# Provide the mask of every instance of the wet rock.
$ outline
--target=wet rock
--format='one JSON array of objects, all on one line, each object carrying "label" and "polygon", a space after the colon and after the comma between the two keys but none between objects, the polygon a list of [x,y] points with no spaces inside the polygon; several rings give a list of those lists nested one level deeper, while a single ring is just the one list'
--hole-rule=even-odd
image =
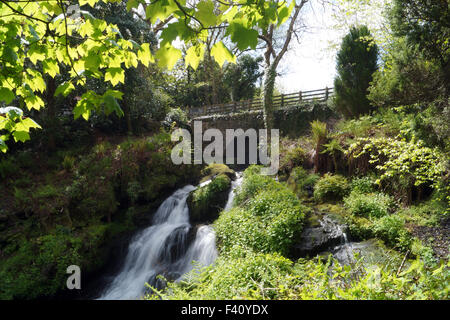
[{"label": "wet rock", "polygon": [[388,249],[381,240],[375,239],[372,239],[361,242],[349,242],[336,247],[332,251],[333,257],[342,265],[347,265],[355,262],[358,257],[362,258],[366,266],[371,266],[378,265],[387,268],[390,266],[397,268],[401,263],[403,256],[396,251]]},{"label": "wet rock", "polygon": [[330,216],[326,215],[323,216],[317,215],[308,218],[308,223],[302,232],[297,243],[293,248],[292,255],[294,258],[309,257],[315,256],[322,252],[331,250],[335,247],[346,242],[346,227],[340,224]]},{"label": "wet rock", "polygon": [[186,226],[182,226],[177,228],[167,237],[165,241],[164,250],[160,254],[160,259],[165,263],[173,263],[182,257],[186,252],[190,245],[195,239],[197,228],[193,227]]}]

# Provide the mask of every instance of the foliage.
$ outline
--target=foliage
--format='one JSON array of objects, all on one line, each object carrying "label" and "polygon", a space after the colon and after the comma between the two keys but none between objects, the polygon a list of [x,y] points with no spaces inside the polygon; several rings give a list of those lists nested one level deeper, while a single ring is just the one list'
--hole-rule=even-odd
[{"label": "foliage", "polygon": [[368,98],[376,107],[397,107],[403,105],[409,105],[417,103],[428,103],[434,100],[437,96],[442,95],[442,72],[438,65],[426,59],[416,46],[409,46],[404,38],[397,38],[390,46],[389,51],[385,54],[384,61],[384,67],[376,72],[370,88]]},{"label": "foliage", "polygon": [[306,153],[302,147],[296,147],[284,153],[282,152],[280,161],[279,174],[281,176],[288,176],[289,174],[295,167],[302,166],[304,162],[306,157]]},{"label": "foliage", "polygon": [[449,88],[450,70],[449,66],[450,58],[449,42],[450,34],[450,15],[447,1],[436,1],[426,2],[415,0],[394,0],[391,16],[391,20],[392,28],[396,35],[401,36],[405,36],[408,42],[413,45],[417,45],[428,58],[433,59],[438,62],[445,75],[445,85],[448,93]]},{"label": "foliage", "polygon": [[255,165],[251,165],[250,167],[245,170],[243,174],[244,180],[240,187],[237,188],[236,193],[234,200],[234,205],[240,205],[260,192],[260,191],[270,189],[276,189],[281,187],[278,183],[269,176],[264,176],[258,174],[260,167]]},{"label": "foliage", "polygon": [[[247,181],[258,174],[249,173],[247,169],[243,184],[247,186],[239,190],[235,198],[244,199],[248,199],[243,203],[238,201],[240,205],[226,212],[222,212],[218,219],[214,224],[220,249],[222,253],[233,251],[234,247],[238,246],[258,252],[262,252],[267,253],[276,252],[287,255],[293,242],[301,230],[304,217],[304,209],[294,194],[287,188],[274,181],[273,185],[268,185],[266,181],[262,179],[258,180],[252,179],[250,183]],[[248,185],[252,185],[251,190],[258,190],[249,195]]]},{"label": "foliage", "polygon": [[[170,18],[169,23],[162,25],[161,41],[159,49],[152,55],[148,41],[140,45],[134,41],[126,40],[116,26],[84,10],[88,6],[95,8],[100,1],[96,0],[89,1],[80,0],[75,7],[59,1],[3,2],[0,5],[2,31],[0,37],[3,44],[1,50],[0,99],[8,104],[15,99],[30,110],[39,110],[45,106],[41,95],[47,89],[45,81],[46,77],[53,78],[61,74],[68,75],[68,79],[56,87],[55,94],[66,96],[79,86],[84,86],[89,79],[96,79],[108,84],[109,88],[99,91],[89,89],[82,94],[73,111],[75,118],[81,117],[88,119],[93,111],[104,111],[107,115],[114,112],[118,115],[124,114],[117,101],[121,99],[123,95],[115,86],[125,82],[125,69],[138,66],[139,62],[146,66],[157,60],[159,66],[171,69],[182,56],[181,51],[172,45],[177,37],[184,42],[193,44],[186,62],[186,66],[196,67],[203,56],[205,44],[198,40],[205,40],[212,28],[223,23],[227,24],[226,33],[241,50],[256,47],[258,34],[253,28],[263,28],[270,24],[278,26],[287,20],[293,8],[286,3],[281,4],[275,1],[256,0],[237,6],[233,3],[223,3],[216,6],[211,0],[201,1],[193,7],[175,0],[146,2],[138,0],[128,1],[126,7],[129,12],[141,6],[145,12],[145,20],[152,24]],[[234,62],[236,58],[225,45],[222,40],[211,46],[211,54],[221,67],[226,60]],[[6,129],[0,140],[2,151],[6,150],[5,142],[13,132],[15,140],[25,141],[29,139],[28,128],[21,130],[2,126],[0,130]],[[11,120],[2,116],[1,123]]]},{"label": "foliage", "polygon": [[379,218],[388,215],[395,208],[395,204],[393,199],[388,195],[381,193],[375,193],[363,194],[356,191],[352,191],[349,196],[344,199],[344,203],[351,213],[353,214],[370,218]]},{"label": "foliage", "polygon": [[287,185],[300,197],[306,196],[313,192],[315,185],[320,178],[321,177],[317,174],[310,173],[302,167],[297,167],[292,170],[287,182]]},{"label": "foliage", "polygon": [[28,298],[36,298],[44,293],[48,295],[54,294],[58,289],[62,289],[65,285],[67,275],[66,268],[70,265],[75,264],[80,265],[81,260],[79,253],[81,245],[80,239],[74,238],[70,233],[66,233],[64,229],[60,228],[55,233],[46,235],[34,240],[23,243],[16,255],[0,265],[0,298],[7,299],[17,298],[21,299]]},{"label": "foliage", "polygon": [[188,117],[185,111],[180,108],[170,108],[166,115],[166,116],[163,122],[163,126],[168,129],[172,128],[174,125],[178,127],[184,128],[188,128],[189,126],[188,121],[189,123]]},{"label": "foliage", "polygon": [[255,93],[256,87],[255,83],[261,76],[258,63],[262,61],[262,57],[255,58],[249,55],[242,55],[237,60],[237,64],[228,64],[224,72],[223,81],[230,93],[231,101],[238,101],[252,99]]},{"label": "foliage", "polygon": [[210,183],[193,191],[189,196],[187,200],[190,212],[190,220],[196,222],[203,222],[212,221],[217,218],[217,215],[226,203],[227,198],[231,185],[231,180],[226,174],[219,174],[218,176],[214,177]]},{"label": "foliage", "polygon": [[343,114],[346,118],[356,117],[370,111],[370,104],[367,98],[367,90],[372,79],[372,75],[377,69],[378,47],[371,40],[371,33],[365,25],[360,27],[352,27],[349,34],[344,38],[339,52],[337,56],[337,76],[334,83],[335,91],[335,103],[337,110]]},{"label": "foliage", "polygon": [[377,184],[376,186],[376,180],[371,176],[362,176],[364,177],[360,177],[354,178],[351,182],[351,188],[352,192],[363,193],[371,193],[375,191],[376,191]]},{"label": "foliage", "polygon": [[62,167],[67,171],[71,171],[73,168],[75,164],[76,160],[76,158],[71,156],[65,156],[62,163]]},{"label": "foliage", "polygon": [[317,201],[322,202],[329,200],[339,200],[348,194],[350,188],[348,182],[346,178],[342,176],[337,174],[335,175],[327,173],[315,184],[314,189],[314,197]]},{"label": "foliage", "polygon": [[439,190],[445,189],[442,178],[445,172],[445,168],[442,161],[442,155],[438,150],[429,148],[424,145],[423,141],[414,139],[409,142],[390,138],[360,138],[346,150],[348,155],[354,158],[358,158],[365,154],[369,156],[369,162],[377,169],[380,174],[379,178],[376,182],[383,187],[394,189],[399,187],[403,189],[403,194],[410,203],[410,193],[413,186],[419,187],[423,185],[430,185]]},{"label": "foliage", "polygon": [[386,215],[375,221],[374,226],[374,230],[376,235],[382,239],[391,246],[406,250],[410,247],[411,243],[411,237],[405,229],[405,220],[400,216],[394,214],[392,215]]},{"label": "foliage", "polygon": [[145,297],[149,299],[268,299],[317,300],[373,300],[446,299],[448,294],[449,264],[433,268],[429,268],[420,260],[414,261],[409,268],[399,274],[396,269],[382,266],[369,267],[360,260],[352,268],[340,266],[330,259],[326,261],[300,260],[294,264],[279,255],[247,253],[241,249],[233,257],[219,258],[216,266],[193,271],[186,278],[179,282],[170,283],[166,291],[156,291],[157,295]]}]

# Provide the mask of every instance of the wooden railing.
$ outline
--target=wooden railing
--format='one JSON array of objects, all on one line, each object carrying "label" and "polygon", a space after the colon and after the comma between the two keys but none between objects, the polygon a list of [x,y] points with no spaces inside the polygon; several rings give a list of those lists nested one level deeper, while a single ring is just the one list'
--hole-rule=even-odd
[{"label": "wooden railing", "polygon": [[[189,115],[192,117],[196,117],[214,114],[221,114],[262,110],[263,102],[261,98],[256,98],[248,100],[198,107],[189,107]],[[326,102],[333,93],[333,88],[326,88],[322,89],[307,91],[301,91],[294,93],[277,95],[273,97],[273,104],[275,109],[296,106],[303,103],[314,102]]]}]

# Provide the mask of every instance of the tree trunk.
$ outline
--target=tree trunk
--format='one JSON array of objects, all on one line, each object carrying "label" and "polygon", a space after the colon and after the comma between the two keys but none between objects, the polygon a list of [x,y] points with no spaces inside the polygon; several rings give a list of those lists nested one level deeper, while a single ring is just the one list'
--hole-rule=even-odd
[{"label": "tree trunk", "polygon": [[264,118],[264,123],[265,127],[269,132],[273,128],[274,124],[273,94],[274,89],[276,74],[276,64],[272,64],[268,66],[267,65],[264,74],[264,81],[262,95],[263,108]]}]

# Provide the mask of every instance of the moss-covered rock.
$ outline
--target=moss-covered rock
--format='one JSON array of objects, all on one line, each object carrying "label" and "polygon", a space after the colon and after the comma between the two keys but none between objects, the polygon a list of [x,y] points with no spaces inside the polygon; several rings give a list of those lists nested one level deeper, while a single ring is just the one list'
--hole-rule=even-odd
[{"label": "moss-covered rock", "polygon": [[201,172],[201,174],[202,178],[200,182],[205,182],[221,174],[225,174],[227,176],[232,180],[235,180],[236,176],[235,171],[229,168],[227,165],[223,164],[211,164],[204,168]]},{"label": "moss-covered rock", "polygon": [[190,217],[191,223],[209,223],[217,219],[220,211],[222,211],[226,204],[231,186],[231,179],[226,174],[222,173],[213,179],[210,183],[191,192],[187,200],[190,212]]}]

